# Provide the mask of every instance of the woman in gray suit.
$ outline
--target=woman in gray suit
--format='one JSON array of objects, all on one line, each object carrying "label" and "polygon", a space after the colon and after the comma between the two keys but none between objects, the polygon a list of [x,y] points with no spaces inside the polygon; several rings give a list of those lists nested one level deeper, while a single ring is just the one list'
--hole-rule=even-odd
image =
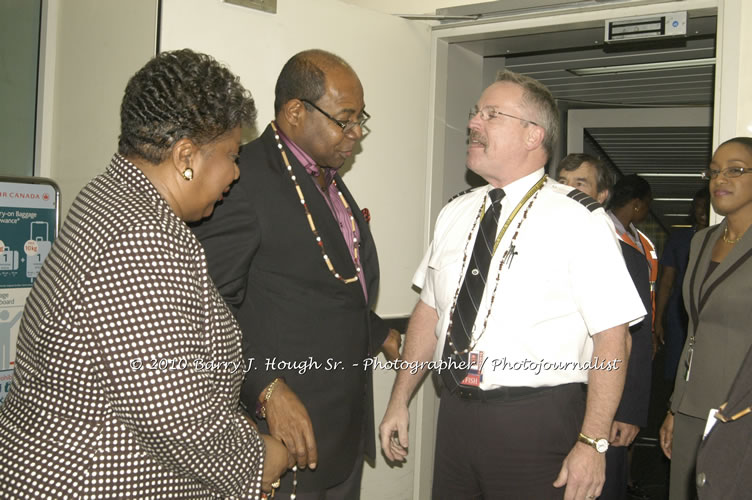
[{"label": "woman in gray suit", "polygon": [[704,477],[694,474],[696,455],[710,411],[718,408],[728,395],[732,383],[752,342],[752,310],[749,299],[752,295],[752,231],[747,231],[752,224],[752,175],[745,175],[752,173],[752,138],[738,137],[725,142],[716,150],[709,168],[703,173],[709,180],[711,202],[715,211],[726,218],[722,223],[698,232],[692,240],[689,263],[683,286],[685,305],[689,315],[689,329],[676,378],[670,409],[660,430],[661,447],[671,462],[670,500],[694,498],[695,482],[701,483]]},{"label": "woman in gray suit", "polygon": [[240,329],[209,277],[203,248],[185,223],[207,217],[238,176],[237,158],[242,126],[255,120],[255,104],[236,76],[209,56],[185,50],[158,54],[129,80],[122,103],[120,145],[107,170],[89,183],[77,197],[28,297],[20,329],[12,387],[0,410],[0,495],[4,498],[260,498],[293,462],[280,440],[259,434],[238,405],[242,378]]}]

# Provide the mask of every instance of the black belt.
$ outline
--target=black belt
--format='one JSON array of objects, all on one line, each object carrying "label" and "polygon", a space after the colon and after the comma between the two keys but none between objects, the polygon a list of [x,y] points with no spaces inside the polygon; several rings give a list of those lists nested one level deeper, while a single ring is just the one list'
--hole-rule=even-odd
[{"label": "black belt", "polygon": [[462,399],[478,401],[512,401],[526,398],[536,394],[561,388],[573,385],[580,386],[584,392],[587,386],[582,383],[575,383],[556,386],[534,387],[502,387],[490,390],[483,390],[477,387],[463,386],[458,386],[449,392],[455,396]]}]

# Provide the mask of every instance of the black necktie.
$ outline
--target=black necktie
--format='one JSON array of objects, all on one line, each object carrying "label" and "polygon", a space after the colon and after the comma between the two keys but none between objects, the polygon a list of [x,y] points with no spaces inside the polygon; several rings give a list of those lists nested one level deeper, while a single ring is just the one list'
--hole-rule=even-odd
[{"label": "black necktie", "polygon": [[481,220],[466,273],[462,282],[452,318],[452,324],[449,336],[445,341],[442,359],[450,358],[452,362],[449,369],[442,370],[441,374],[447,388],[452,390],[461,383],[467,373],[467,369],[460,369],[455,366],[461,363],[467,364],[468,354],[462,352],[470,347],[473,331],[473,326],[477,317],[478,310],[485,286],[491,259],[493,255],[499,216],[501,209],[501,201],[505,194],[501,188],[494,188],[488,194],[492,201]]}]

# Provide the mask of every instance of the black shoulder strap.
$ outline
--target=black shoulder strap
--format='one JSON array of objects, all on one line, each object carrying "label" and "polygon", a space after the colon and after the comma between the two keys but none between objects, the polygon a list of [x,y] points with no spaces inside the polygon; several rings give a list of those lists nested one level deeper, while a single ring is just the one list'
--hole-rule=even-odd
[{"label": "black shoulder strap", "polygon": [[596,210],[602,207],[600,203],[588,195],[582,192],[577,189],[574,189],[568,193],[567,196],[577,201],[584,206],[591,212]]},{"label": "black shoulder strap", "polygon": [[698,275],[699,262],[705,251],[707,245],[712,235],[721,226],[719,225],[713,227],[706,232],[705,237],[697,254],[696,258],[690,279],[690,309],[689,313],[694,325],[697,325],[699,314],[699,302],[695,296],[695,285]]},{"label": "black shoulder strap", "polygon": [[475,188],[469,188],[454,195],[449,198],[447,202],[448,203],[461,196],[473,190]]}]

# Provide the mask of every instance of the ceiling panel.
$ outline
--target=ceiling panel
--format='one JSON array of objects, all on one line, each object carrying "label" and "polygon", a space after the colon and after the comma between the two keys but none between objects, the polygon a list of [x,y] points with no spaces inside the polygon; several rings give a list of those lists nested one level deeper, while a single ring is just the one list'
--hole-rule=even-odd
[{"label": "ceiling panel", "polygon": [[[624,44],[604,44],[602,27],[513,37],[507,36],[464,44],[468,48],[486,57],[488,62],[536,78],[547,86],[564,109],[677,107],[713,105],[715,78],[713,65],[584,76],[579,76],[572,72],[577,69],[655,62],[715,58],[716,18],[711,16],[693,18],[689,16],[688,25],[688,38],[649,40]],[[586,150],[594,151],[618,172],[625,174],[645,174],[652,187],[655,200],[651,212],[667,231],[673,225],[685,223],[691,198],[705,184],[697,174],[707,166],[712,150],[712,128],[708,126],[693,127],[647,128],[607,128],[586,130]]]},{"label": "ceiling panel", "polygon": [[707,167],[711,152],[711,127],[657,127],[653,128],[591,128],[586,130],[586,140],[610,166],[623,175],[634,174],[642,175],[651,184],[654,200],[650,210],[662,226],[668,230],[674,225],[685,224],[692,196],[707,183],[699,177],[700,172]]},{"label": "ceiling panel", "polygon": [[715,54],[714,38],[686,40],[686,47],[666,48],[659,46],[650,46],[639,50],[633,47],[626,53],[605,51],[607,47],[580,49],[570,49],[553,53],[505,56],[505,67],[513,71],[531,76],[545,84],[559,100],[573,104],[594,105],[626,105],[631,107],[652,106],[713,105],[714,69],[713,65],[682,68],[647,70],[636,72],[581,76],[576,75],[571,71],[586,68],[620,66],[641,63],[714,58]]}]

